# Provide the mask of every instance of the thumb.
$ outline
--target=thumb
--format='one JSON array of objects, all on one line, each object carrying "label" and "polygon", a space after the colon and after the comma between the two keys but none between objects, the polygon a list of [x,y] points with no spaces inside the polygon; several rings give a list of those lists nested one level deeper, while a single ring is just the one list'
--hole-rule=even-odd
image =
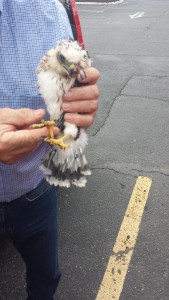
[{"label": "thumb", "polygon": [[0,123],[4,124],[8,124],[16,126],[18,128],[28,126],[42,119],[45,114],[45,112],[43,109],[33,110],[28,108],[14,109],[6,108],[2,108],[4,109],[0,109]]},{"label": "thumb", "polygon": [[[1,150],[5,151],[5,149],[11,150],[17,149],[20,151],[22,151],[23,147],[25,150],[26,148],[29,149],[30,147],[34,147],[38,142],[42,140],[42,136],[43,137],[49,136],[49,130],[46,128],[41,128],[39,129],[32,129],[18,130],[14,132],[12,131],[4,132],[3,136],[2,134],[1,137]],[[59,132],[59,130],[58,128],[54,128],[54,133],[56,136]],[[3,146],[4,148],[4,149],[2,148]]]},{"label": "thumb", "polygon": [[[25,130],[21,130],[17,131],[18,137],[18,139],[20,139],[20,143],[32,145],[38,142],[43,140],[45,137],[49,137],[49,129],[46,127],[42,127],[44,128],[33,129]],[[55,136],[57,136],[59,133],[59,129],[56,127],[54,127],[53,130]],[[17,141],[19,142],[19,140]]]}]

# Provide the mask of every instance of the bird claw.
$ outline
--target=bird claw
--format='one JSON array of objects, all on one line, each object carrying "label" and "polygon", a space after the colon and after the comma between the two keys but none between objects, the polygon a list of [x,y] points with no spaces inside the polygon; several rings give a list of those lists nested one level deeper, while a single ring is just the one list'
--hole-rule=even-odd
[{"label": "bird claw", "polygon": [[64,150],[69,147],[69,145],[64,143],[64,139],[69,138],[69,136],[67,135],[64,136],[58,139],[50,138],[48,138],[48,137],[44,139],[44,141],[50,143],[52,145],[56,145],[60,147],[60,149]]},{"label": "bird claw", "polygon": [[31,127],[34,128],[41,128],[46,126],[47,127],[52,127],[56,125],[55,121],[49,120],[50,121],[41,120],[41,123],[37,124],[32,124]]},{"label": "bird claw", "polygon": [[49,128],[49,137],[44,137],[46,138],[41,137],[42,140],[52,145],[56,145],[61,148],[60,149],[64,150],[69,147],[69,145],[64,143],[64,140],[70,138],[70,136],[68,135],[64,135],[63,137],[56,139],[55,139],[54,135],[53,128],[56,124],[55,121],[50,120],[50,121],[41,120],[41,124],[34,124],[33,123],[32,128],[41,128],[47,126],[45,127]]},{"label": "bird claw", "polygon": [[50,121],[41,120],[41,123],[39,124],[32,124],[32,128],[38,128],[47,127],[49,130],[49,138],[50,138],[54,139],[54,135],[53,128],[56,124],[55,121],[49,120]]}]

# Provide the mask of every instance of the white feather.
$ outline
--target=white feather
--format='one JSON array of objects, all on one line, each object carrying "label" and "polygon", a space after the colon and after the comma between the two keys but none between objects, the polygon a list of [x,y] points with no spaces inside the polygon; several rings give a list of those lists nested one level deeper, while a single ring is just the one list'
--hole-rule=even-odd
[{"label": "white feather", "polygon": [[[43,98],[47,106],[47,109],[50,115],[50,119],[58,121],[63,113],[62,107],[63,96],[74,84],[78,73],[82,76],[84,76],[86,68],[91,66],[91,61],[87,53],[76,41],[65,40],[58,43],[57,47],[48,51],[41,61],[37,71],[37,83],[39,91]],[[47,181],[51,184],[68,187],[72,184],[81,187],[85,186],[86,182],[85,176],[92,174],[88,167],[86,159],[83,152],[87,144],[87,135],[84,129],[78,127],[65,121],[61,130],[60,136],[65,135],[70,137],[64,141],[70,146],[64,150],[55,145],[53,148],[52,156],[47,157],[41,167],[41,169],[45,176]],[[57,149],[57,153],[53,152]]]}]

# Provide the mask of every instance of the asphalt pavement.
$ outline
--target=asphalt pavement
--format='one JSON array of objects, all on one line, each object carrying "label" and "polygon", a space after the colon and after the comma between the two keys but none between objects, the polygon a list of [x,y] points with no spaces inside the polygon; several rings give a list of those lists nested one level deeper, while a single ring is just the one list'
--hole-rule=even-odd
[{"label": "asphalt pavement", "polygon": [[[169,127],[169,44],[169,2],[165,0],[126,0],[112,4],[77,4],[86,48],[89,52],[93,61],[93,65],[101,71],[101,77],[99,81],[100,93],[100,100],[99,109],[94,125],[88,130],[89,136],[89,143],[86,153],[92,172],[85,189],[72,188],[68,189],[60,189],[58,214],[59,218],[59,256],[62,276],[55,300],[95,300],[98,292],[116,241],[135,184],[138,176],[144,176],[152,179],[152,183],[139,228],[138,236],[128,268],[121,289],[120,300],[169,300],[169,150],[168,143]],[[0,240],[0,300],[25,300],[25,268],[22,260],[8,240]],[[106,296],[103,300],[109,300]]]}]

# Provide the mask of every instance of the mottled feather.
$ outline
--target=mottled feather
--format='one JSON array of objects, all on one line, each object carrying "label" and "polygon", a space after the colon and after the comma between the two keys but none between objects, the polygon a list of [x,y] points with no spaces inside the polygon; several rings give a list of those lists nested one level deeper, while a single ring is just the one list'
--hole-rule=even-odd
[{"label": "mottled feather", "polygon": [[55,120],[56,125],[60,128],[60,137],[64,135],[69,135],[69,139],[65,142],[69,144],[69,147],[64,150],[57,145],[53,145],[50,153],[44,160],[41,166],[41,168],[47,181],[51,184],[58,186],[70,187],[71,184],[81,187],[85,186],[86,182],[86,176],[91,174],[84,152],[88,139],[85,130],[67,122],[64,119],[64,113],[62,109],[63,96],[69,89],[75,85],[77,74],[79,74],[83,79],[85,76],[85,68],[91,67],[91,61],[87,51],[82,48],[76,41],[68,40],[60,41],[57,46],[46,53],[42,59],[37,69],[37,83],[38,89],[46,104],[50,116],[50,120]]}]

